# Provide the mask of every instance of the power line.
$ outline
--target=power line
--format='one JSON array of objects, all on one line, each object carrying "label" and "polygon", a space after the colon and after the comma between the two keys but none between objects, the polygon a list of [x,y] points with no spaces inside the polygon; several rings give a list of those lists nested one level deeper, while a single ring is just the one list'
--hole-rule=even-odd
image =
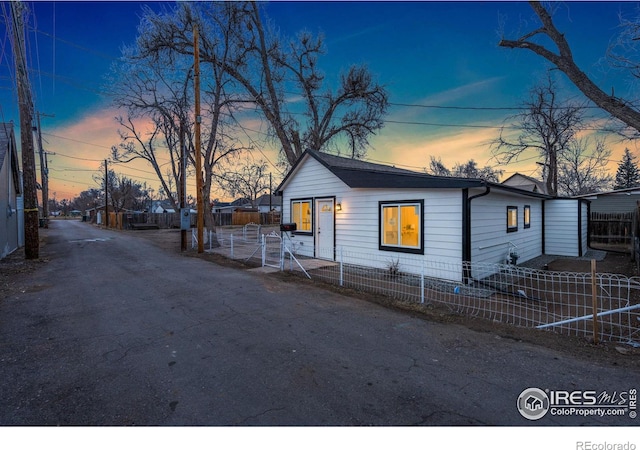
[{"label": "power line", "polygon": [[[53,137],[70,141],[83,144],[111,150],[111,147],[109,147],[102,145],[88,142],[62,136],[49,133],[43,133],[44,135]],[[101,161],[103,160],[98,160]]]},{"label": "power line", "polygon": [[[55,155],[77,160],[87,161],[94,162],[101,162],[104,160],[100,159],[92,159],[77,157],[72,156],[63,154],[58,152],[56,152]],[[45,134],[47,133],[42,133]]]},{"label": "power line", "polygon": [[[467,111],[524,111],[527,109],[527,105],[519,106],[502,106],[494,107],[472,106],[448,106],[440,105],[416,104],[393,102],[387,103],[392,106],[397,106],[430,109],[456,110]],[[601,109],[599,106],[591,105],[579,106],[580,109]],[[576,108],[576,106],[555,106],[556,109],[571,109]]]}]

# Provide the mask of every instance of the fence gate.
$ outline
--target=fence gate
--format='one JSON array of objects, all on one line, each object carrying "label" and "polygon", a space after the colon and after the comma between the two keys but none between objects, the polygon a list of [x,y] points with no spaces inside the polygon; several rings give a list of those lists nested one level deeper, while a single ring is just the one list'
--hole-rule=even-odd
[{"label": "fence gate", "polygon": [[276,233],[273,232],[267,235],[263,235],[263,266],[267,266],[282,269],[283,260],[282,249],[282,237]]}]

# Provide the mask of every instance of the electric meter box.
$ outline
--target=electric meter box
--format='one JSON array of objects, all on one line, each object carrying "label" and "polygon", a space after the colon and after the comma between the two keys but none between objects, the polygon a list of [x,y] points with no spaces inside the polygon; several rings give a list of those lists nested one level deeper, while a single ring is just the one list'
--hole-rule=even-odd
[{"label": "electric meter box", "polygon": [[180,211],[181,226],[181,230],[190,230],[191,228],[191,219],[190,208],[182,208]]}]

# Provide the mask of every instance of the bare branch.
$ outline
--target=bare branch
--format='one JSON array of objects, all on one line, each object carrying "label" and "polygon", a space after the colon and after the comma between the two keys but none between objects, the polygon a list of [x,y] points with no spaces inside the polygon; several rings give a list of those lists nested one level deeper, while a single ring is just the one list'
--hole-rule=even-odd
[{"label": "bare branch", "polygon": [[[530,1],[529,4],[538,17],[542,24],[542,28],[538,29],[531,33],[526,34],[516,40],[508,40],[504,39],[499,42],[499,46],[513,49],[517,48],[529,50],[541,56],[553,64],[566,75],[583,94],[601,108],[630,127],[640,131],[640,112],[624,101],[603,91],[579,68],[575,62],[569,45],[563,34],[557,30],[549,13],[539,2]],[[543,34],[550,38],[557,47],[557,54],[543,46],[531,41],[530,38],[539,34]]]}]

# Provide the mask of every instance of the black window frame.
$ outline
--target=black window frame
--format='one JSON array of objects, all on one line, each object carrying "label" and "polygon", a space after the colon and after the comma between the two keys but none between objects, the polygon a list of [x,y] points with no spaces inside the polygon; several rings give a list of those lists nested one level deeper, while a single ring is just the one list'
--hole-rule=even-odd
[{"label": "black window frame", "polygon": [[309,202],[310,206],[309,208],[310,214],[310,231],[303,230],[299,225],[296,230],[296,231],[291,234],[298,235],[313,236],[314,224],[314,199],[310,197],[306,197],[304,198],[294,198],[290,199],[290,221],[297,223],[293,215],[293,204],[298,203]]},{"label": "black window frame", "polygon": [[[511,205],[507,206],[506,229],[507,233],[517,232],[518,230],[518,206],[514,206]],[[512,211],[515,211],[515,225],[510,225],[509,222],[510,216]]]},{"label": "black window frame", "polygon": [[523,218],[523,228],[528,230],[531,226],[531,206],[529,205],[524,205]]},{"label": "black window frame", "polygon": [[[418,200],[401,200],[379,201],[378,208],[378,231],[379,251],[385,251],[424,255],[424,202],[423,198]],[[383,236],[383,208],[392,205],[416,205],[420,207],[419,218],[419,247],[409,247],[384,245]]]}]

